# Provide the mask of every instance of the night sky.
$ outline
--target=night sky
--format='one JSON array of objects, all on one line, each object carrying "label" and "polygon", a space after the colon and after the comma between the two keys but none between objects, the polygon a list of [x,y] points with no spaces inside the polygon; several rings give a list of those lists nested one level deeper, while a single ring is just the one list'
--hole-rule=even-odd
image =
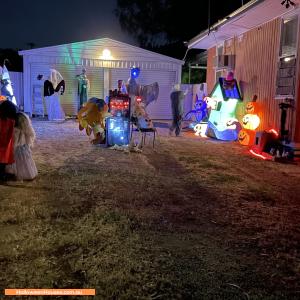
[{"label": "night sky", "polygon": [[[0,48],[29,49],[28,43],[34,43],[34,47],[40,47],[106,37],[136,45],[136,41],[126,33],[123,32],[116,17],[113,12],[116,7],[117,0],[54,0],[50,1],[40,0],[10,0],[6,2],[6,9],[1,11],[0,25],[1,30]],[[212,0],[213,7],[212,12],[215,18],[223,17],[240,6],[242,1],[236,0],[226,1],[225,12],[221,2]],[[199,19],[195,20],[195,24],[198,28],[194,31],[198,33],[207,28],[206,9],[202,8],[201,14],[206,16],[202,18],[199,10]],[[192,10],[197,4],[188,1],[185,5],[190,5]],[[248,2],[250,0],[245,0],[244,3]]]},{"label": "night sky", "polygon": [[133,39],[121,30],[119,23],[113,12],[116,6],[116,0],[53,0],[49,1],[41,0],[10,0],[6,2],[6,10],[1,9],[1,14],[0,23],[1,29],[0,48],[10,48],[27,49],[29,42],[35,43],[35,47],[40,47],[67,43],[105,37],[110,37],[117,40],[125,42],[134,43]]}]

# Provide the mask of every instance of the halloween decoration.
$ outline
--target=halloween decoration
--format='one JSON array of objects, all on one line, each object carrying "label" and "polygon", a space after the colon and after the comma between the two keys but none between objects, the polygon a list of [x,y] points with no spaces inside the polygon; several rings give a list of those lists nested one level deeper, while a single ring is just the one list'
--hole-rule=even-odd
[{"label": "halloween decoration", "polygon": [[83,68],[82,71],[82,73],[78,75],[76,75],[76,77],[78,81],[78,88],[79,106],[79,110],[87,101],[88,97],[88,93],[90,89],[90,83],[88,78],[87,77],[85,68]]},{"label": "halloween decoration", "polygon": [[0,75],[1,95],[6,96],[8,100],[12,102],[15,105],[17,105],[17,102],[15,97],[14,94],[12,82],[11,83],[10,77],[6,64],[8,61],[9,60],[5,59],[3,65],[3,69],[0,65]]},{"label": "halloween decoration", "polygon": [[255,142],[255,137],[256,133],[255,130],[259,127],[260,121],[260,119],[256,113],[258,112],[258,105],[256,101],[257,99],[257,95],[254,95],[252,101],[248,102],[245,107],[246,115],[244,115],[242,121],[243,129],[241,133],[241,135],[239,135],[239,140],[240,144],[247,146],[249,145],[253,145]]},{"label": "halloween decoration", "polygon": [[207,129],[207,123],[199,123],[194,126],[195,135],[197,136],[206,137],[205,133]]},{"label": "halloween decoration", "polygon": [[195,99],[194,109],[189,111],[185,116],[185,119],[188,119],[192,117],[193,116],[197,125],[199,123],[203,120],[207,118],[208,112],[207,107],[207,103],[205,100],[199,99],[198,98],[197,94],[196,96],[196,101]]},{"label": "halloween decoration", "polygon": [[180,88],[180,84],[175,84],[172,91],[170,95],[172,114],[172,121],[171,125],[169,129],[169,135],[172,135],[172,133],[175,129],[175,135],[179,137],[181,130],[181,123],[183,119],[184,107],[184,100],[186,95],[187,95],[188,91],[187,89],[184,93]]},{"label": "halloween decoration", "polygon": [[239,143],[243,145],[247,145],[254,144],[255,136],[255,132],[250,130],[245,129],[241,129],[239,133],[238,138]]},{"label": "halloween decoration", "polygon": [[84,107],[82,107],[78,113],[79,129],[82,130],[86,129],[86,133],[89,137],[93,132],[94,138],[92,141],[93,144],[99,144],[105,142],[105,119],[111,115],[108,112],[108,106],[103,99],[94,98],[90,98]]},{"label": "halloween decoration", "polygon": [[244,128],[249,130],[253,130],[257,129],[260,123],[260,119],[257,115],[253,114],[246,114],[243,118],[242,123]]},{"label": "halloween decoration", "polygon": [[[246,104],[246,109],[245,107],[246,114],[255,114],[253,113],[257,114],[259,109],[258,108],[258,103],[256,101],[253,100],[251,101]],[[256,99],[255,96],[254,99]]]},{"label": "halloween decoration", "polygon": [[[136,67],[132,67],[130,71],[130,77],[127,82],[126,86],[129,97],[133,98],[136,96],[140,96],[142,100],[146,107],[151,103],[157,100],[159,93],[159,86],[157,82],[147,85],[141,85],[137,83],[136,79],[139,77],[140,73],[140,69]],[[131,111],[133,111],[133,108],[131,108]]]},{"label": "halloween decoration", "polygon": [[49,69],[48,74],[39,74],[37,77],[38,80],[44,80],[44,91],[43,93],[46,104],[47,112],[48,116],[48,120],[52,121],[57,120],[65,120],[65,114],[61,105],[60,100],[60,95],[63,95],[65,91],[65,82],[61,74],[57,70],[53,69]]},{"label": "halloween decoration", "polygon": [[238,101],[243,101],[236,81],[233,77],[233,73],[229,72],[227,78],[219,78],[219,79],[209,97],[207,97],[207,106],[210,110],[206,135],[215,138],[222,140],[232,141],[238,139],[238,134],[241,129],[241,125],[236,118],[235,114],[236,108]]},{"label": "halloween decoration", "polygon": [[118,145],[120,146],[129,144],[130,124],[130,110],[131,100],[128,94],[122,94],[122,81],[118,81],[118,91],[110,91],[109,101],[108,108],[109,106],[109,111],[111,115],[107,120],[106,132],[107,138],[106,142],[107,146],[111,146]]},{"label": "halloween decoration", "polygon": [[[285,143],[289,143],[291,139],[291,135],[293,123],[293,112],[294,108],[293,101],[292,99],[285,99],[285,102],[279,103],[279,107],[281,111],[280,128],[280,138],[281,140],[287,142]],[[287,120],[288,120],[288,124],[287,124]],[[287,128],[286,130],[286,124]]]}]

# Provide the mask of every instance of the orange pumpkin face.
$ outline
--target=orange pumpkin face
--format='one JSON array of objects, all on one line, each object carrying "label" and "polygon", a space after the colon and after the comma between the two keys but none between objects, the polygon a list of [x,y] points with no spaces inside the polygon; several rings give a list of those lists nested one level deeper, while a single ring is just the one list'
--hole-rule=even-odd
[{"label": "orange pumpkin face", "polygon": [[255,134],[255,132],[251,131],[249,131],[244,129],[239,131],[238,140],[240,144],[245,145],[250,145],[254,144]]},{"label": "orange pumpkin face", "polygon": [[257,104],[258,103],[254,102],[250,101],[252,102],[248,102],[245,109],[246,110],[246,114],[252,114],[257,113],[257,108],[258,110]]}]

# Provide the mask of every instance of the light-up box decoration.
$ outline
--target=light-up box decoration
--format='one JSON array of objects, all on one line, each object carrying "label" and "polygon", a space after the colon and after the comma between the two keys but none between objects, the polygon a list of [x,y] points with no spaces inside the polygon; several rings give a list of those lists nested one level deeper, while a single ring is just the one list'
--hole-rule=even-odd
[{"label": "light-up box decoration", "polygon": [[211,107],[206,134],[208,136],[222,140],[238,140],[238,133],[241,128],[241,126],[236,117],[236,107],[238,102],[243,100],[242,99],[236,80],[227,81],[223,78],[219,78],[219,80],[216,84],[209,98],[209,102],[215,104],[210,106]]},{"label": "light-up box decoration", "polygon": [[119,146],[124,145],[128,145],[129,143],[130,123],[128,119],[124,119],[123,117],[110,117],[106,120],[107,136],[107,144],[108,146],[119,145]]},{"label": "light-up box decoration", "polygon": [[125,145],[129,144],[130,128],[130,97],[126,94],[121,94],[121,91],[110,91],[109,101],[108,105],[110,114],[113,115],[107,119],[106,128],[107,146],[120,145]]}]

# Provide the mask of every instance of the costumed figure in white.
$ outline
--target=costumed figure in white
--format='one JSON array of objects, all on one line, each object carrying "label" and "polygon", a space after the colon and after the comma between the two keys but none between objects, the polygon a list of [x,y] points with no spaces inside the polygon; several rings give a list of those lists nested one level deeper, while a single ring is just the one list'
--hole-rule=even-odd
[{"label": "costumed figure in white", "polygon": [[6,172],[9,173],[14,174],[18,180],[33,180],[38,174],[37,168],[33,159],[31,150],[33,146],[35,138],[35,132],[32,126],[31,122],[29,118],[25,113],[19,112],[16,117],[16,121],[14,129],[14,153],[15,163],[6,166]]},{"label": "costumed figure in white", "polygon": [[5,59],[3,65],[3,69],[0,65],[0,74],[1,90],[0,94],[7,97],[8,101],[9,100],[17,106],[17,102],[15,97],[14,94],[11,80],[10,79],[9,73],[5,64],[8,60]]},{"label": "costumed figure in white", "polygon": [[63,95],[65,90],[65,82],[62,76],[58,71],[54,69],[50,69],[49,74],[45,75],[38,75],[38,80],[44,80],[44,89],[43,93],[46,105],[47,112],[48,116],[48,120],[53,121],[65,120],[65,114],[60,103],[60,95]]}]

